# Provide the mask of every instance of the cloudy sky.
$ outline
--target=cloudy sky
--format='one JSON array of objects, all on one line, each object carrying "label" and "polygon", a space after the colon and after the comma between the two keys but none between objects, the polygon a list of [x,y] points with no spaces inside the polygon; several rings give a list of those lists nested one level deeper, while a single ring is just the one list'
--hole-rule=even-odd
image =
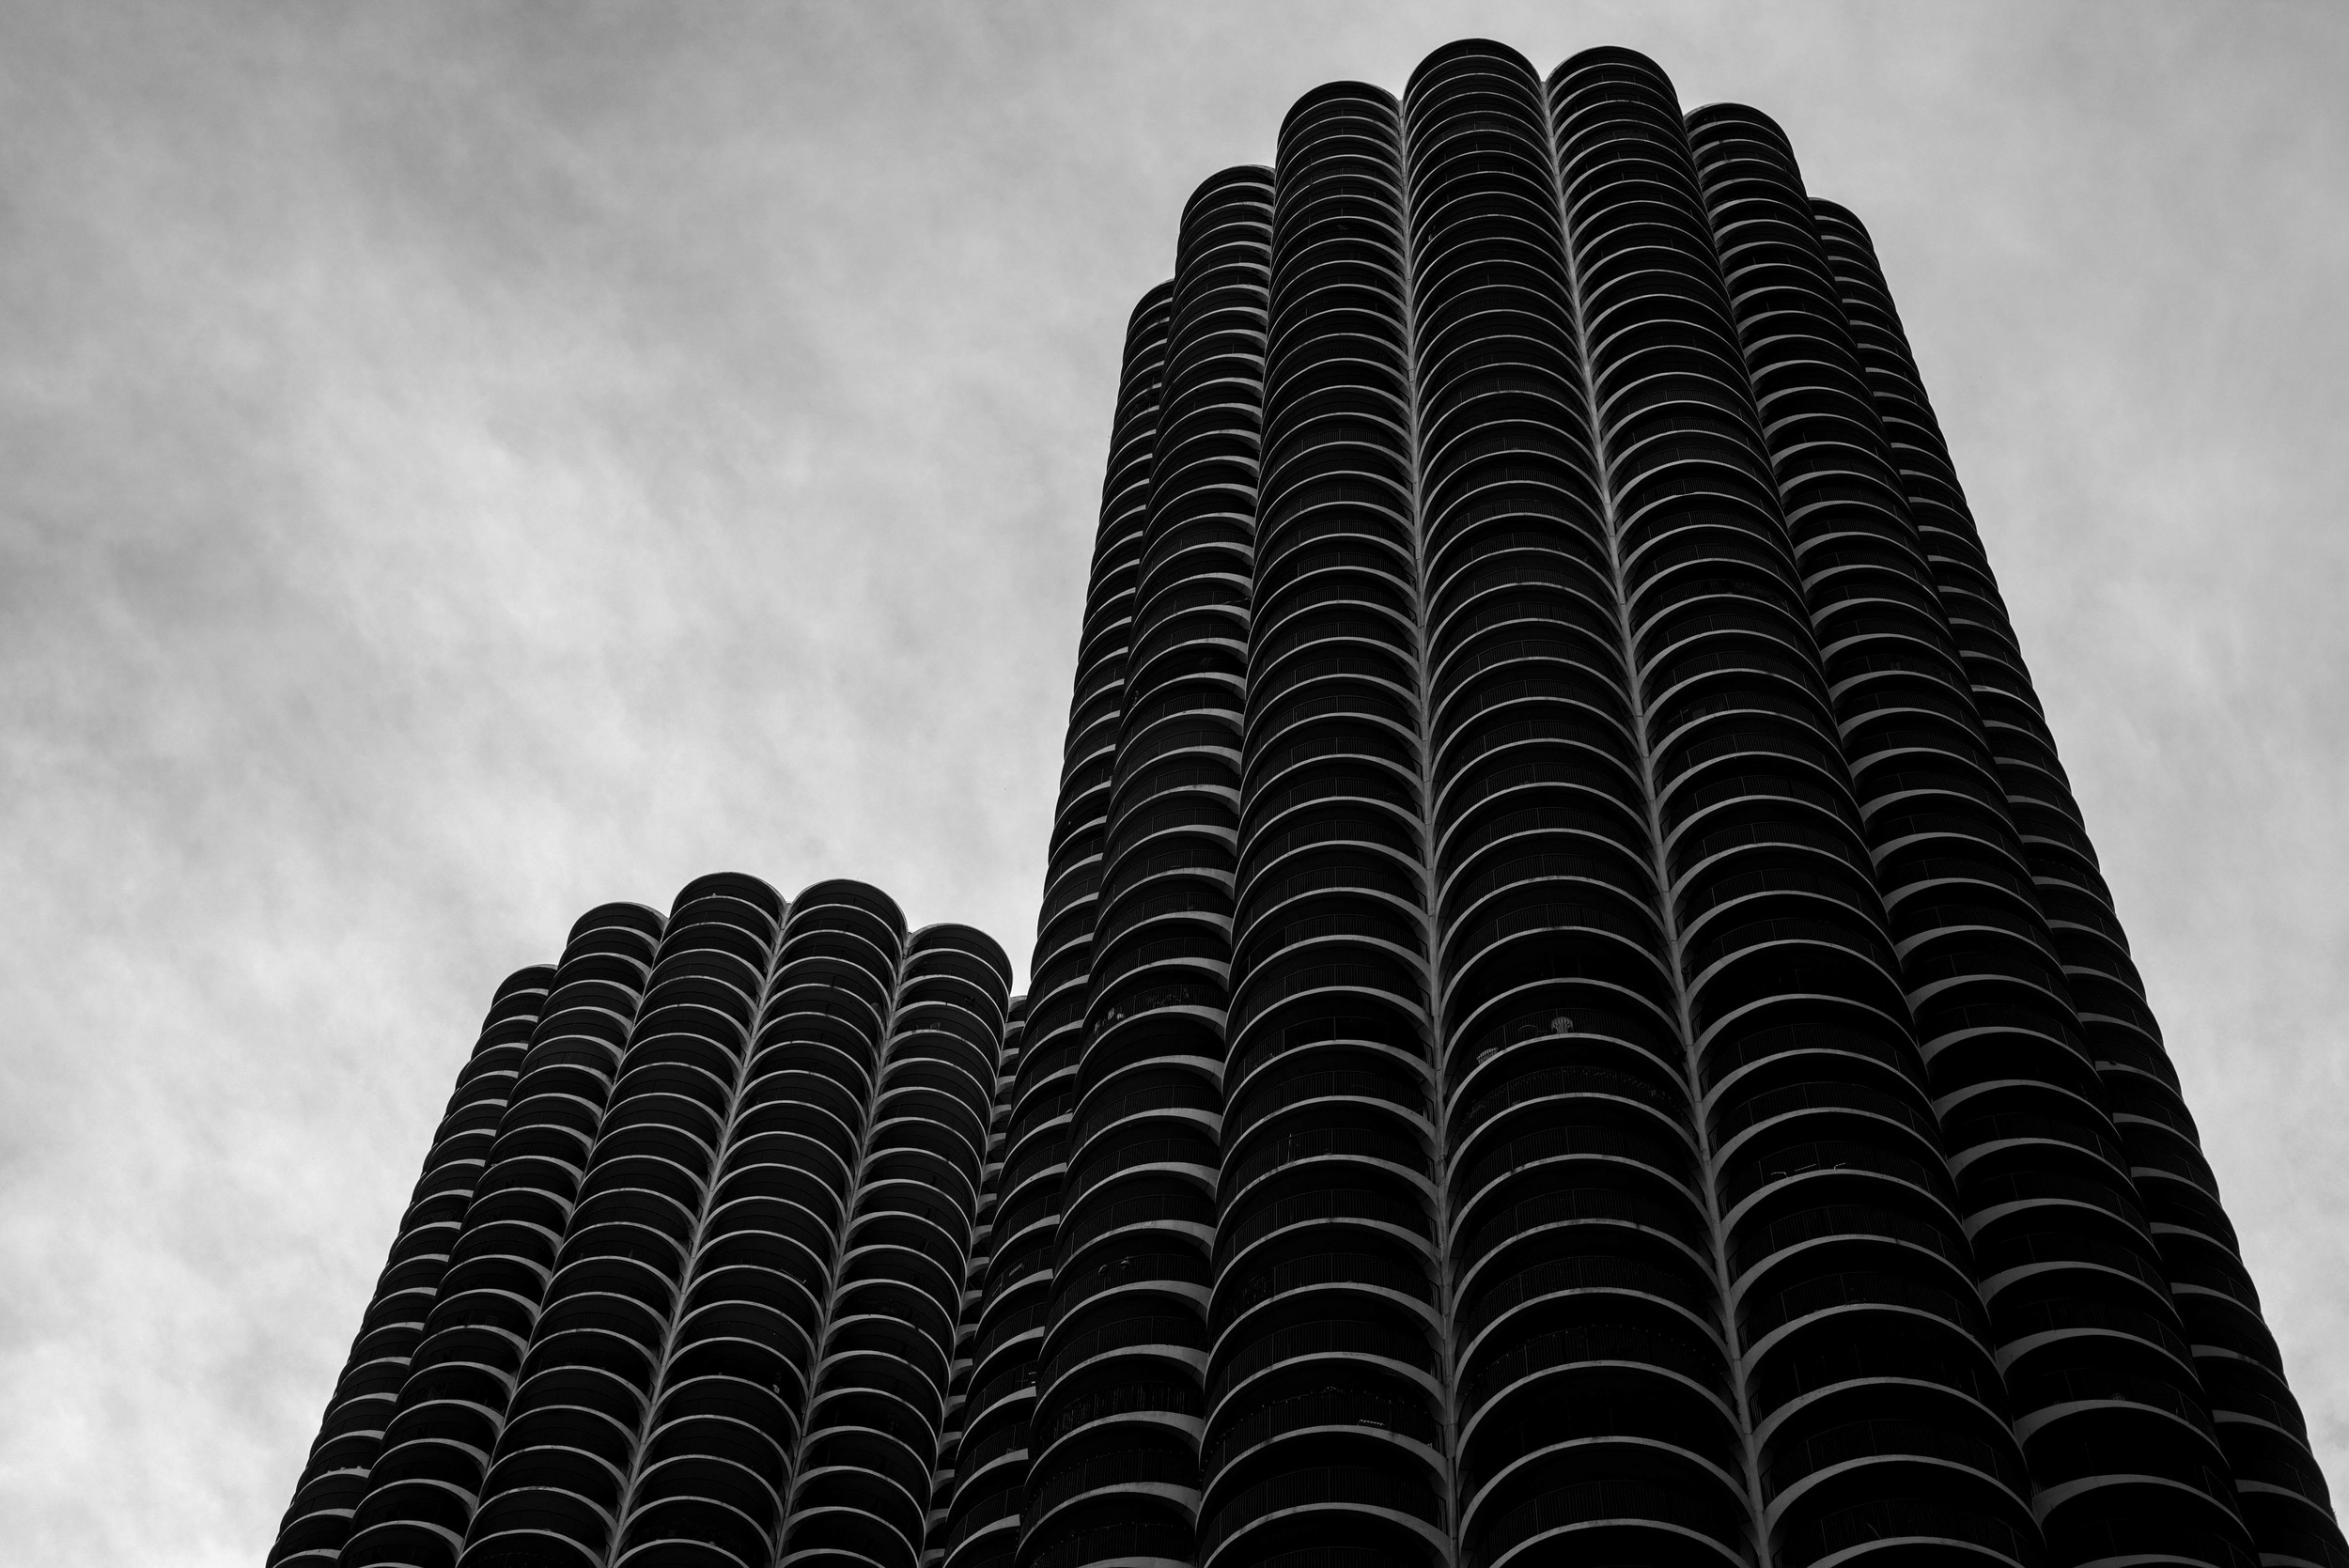
[{"label": "cloudy sky", "polygon": [[13,0],[0,6],[0,1561],[105,1565],[253,1564],[271,1537],[441,1103],[497,979],[554,952],[573,914],[610,897],[662,904],[692,874],[740,867],[784,888],[848,874],[892,888],[914,920],[972,920],[1026,959],[1124,315],[1168,266],[1182,197],[1216,167],[1268,159],[1285,105],[1325,79],[1401,83],[1431,46],[1473,32],[1508,39],[1542,67],[1602,40],[1647,50],[1696,102],[1750,101],[1789,128],[1811,182],[1871,222],[2336,1491],[2349,1483],[2349,952],[2347,437],[2349,9],[2306,6],[941,5],[238,4]]}]

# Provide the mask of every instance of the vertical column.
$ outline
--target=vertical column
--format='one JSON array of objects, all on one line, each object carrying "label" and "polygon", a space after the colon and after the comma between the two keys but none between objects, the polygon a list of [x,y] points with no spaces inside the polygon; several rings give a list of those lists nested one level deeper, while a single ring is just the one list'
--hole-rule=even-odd
[{"label": "vertical column", "polygon": [[1053,1250],[1058,1229],[1078,1059],[1084,1035],[1110,792],[1148,505],[1172,297],[1171,283],[1149,290],[1131,316],[1076,674],[1060,800],[1050,841],[1034,965],[1029,1019],[1012,1082],[1000,1183],[976,1333],[957,1488],[941,1545],[953,1568],[1000,1568],[1013,1558],[1021,1526],[1038,1344],[1050,1321]]},{"label": "vertical column", "polygon": [[[2071,1521],[2049,1518],[2050,1544],[2076,1555],[2154,1549],[2216,1562],[2243,1560],[2244,1545],[2224,1505],[2234,1501],[2263,1560],[2349,1563],[2307,1436],[2168,1060],[1937,426],[1864,228],[1841,207],[1811,204],[1940,600],[1952,625],[2028,868],[2147,1224],[2184,1335],[2136,1299],[2145,1272],[2107,1265],[2097,1278],[2071,1261],[2064,1300],[2044,1299],[2031,1276],[2051,1272],[2037,1260],[2015,1263],[2032,1343],[2057,1352],[2009,1369],[2018,1408],[2050,1412],[2027,1442],[2035,1465],[2064,1466],[2082,1478],[2065,1489]],[[2201,1403],[2176,1365],[2190,1357],[2232,1474],[2189,1474]],[[2146,1406],[2158,1406],[2179,1431],[2164,1443]]]},{"label": "vertical column", "polygon": [[901,920],[886,896],[860,883],[826,882],[806,889],[789,908],[678,1314],[623,1509],[613,1563],[634,1568],[677,1561],[766,1568],[773,1561],[837,1258],[880,1060],[885,1013],[903,941]]},{"label": "vertical column", "polygon": [[[1996,1287],[2015,1281],[2014,1265],[2048,1250],[2050,1221],[2076,1234],[2116,1231],[2125,1244],[2126,1190],[2072,1023],[1947,625],[1923,578],[1923,564],[1783,134],[1750,109],[1714,105],[1689,120],[1713,227],[1879,884],[1979,1274],[1993,1306],[1992,1343],[2010,1349]],[[1921,1487],[1953,1509],[2014,1517],[2033,1490],[2005,1425],[2005,1388],[1973,1362],[1875,1366],[1864,1347],[1851,1373],[1812,1398],[1816,1405],[1896,1407],[1895,1420],[1935,1411],[1981,1447]],[[2015,1179],[2047,1198],[2077,1177],[2104,1192],[2106,1210],[2084,1222],[2016,1196]]]},{"label": "vertical column", "polygon": [[597,1568],[608,1560],[660,1375],[674,1345],[681,1292],[707,1223],[718,1160],[735,1112],[782,913],[781,898],[756,878],[723,873],[691,882],[677,896],[584,1175],[459,1561],[479,1568],[514,1561]]},{"label": "vertical column", "polygon": [[[979,1186],[977,1217],[956,1341],[945,1428],[941,1439],[938,1470],[933,1482],[930,1514],[926,1527],[924,1563],[938,1562],[944,1555],[953,1505],[961,1484],[978,1354],[977,1332],[987,1303],[985,1285],[995,1243],[994,1223],[1000,1216],[1003,1158],[1017,1068],[1024,1040],[1028,1001],[1023,995],[1011,997],[1003,1036],[1003,1059],[995,1079],[988,1118],[986,1160]],[[988,1452],[972,1452],[972,1463],[983,1466],[1010,1449],[1007,1426],[998,1429],[996,1448]],[[995,1479],[999,1486],[1009,1478],[1006,1464]]]},{"label": "vertical column", "polygon": [[941,924],[913,934],[900,970],[879,1084],[816,1374],[782,1552],[789,1562],[917,1568],[925,1537],[988,1141],[988,1122],[1005,1024],[1009,964],[992,939],[968,927]]},{"label": "vertical column", "polygon": [[[1957,1198],[1940,1149],[1891,939],[1687,136],[1670,84],[1643,56],[1610,49],[1576,56],[1553,79],[1563,204],[1635,684],[1633,693],[1700,1114],[1695,1126],[1735,1350],[1747,1485],[1765,1560],[1795,1563],[1859,1554],[1968,1551],[2026,1560],[2036,1548],[2006,1435],[1969,1391],[1996,1384]],[[1909,1381],[1881,1389],[1853,1370],[1869,1357],[1900,1356]]]},{"label": "vertical column", "polygon": [[1180,236],[1144,546],[1106,831],[1104,869],[1063,1214],[1055,1245],[1052,1326],[1042,1345],[1020,1560],[1033,1568],[1062,1568],[1109,1559],[1185,1560],[1191,1551],[1224,1017],[1230,960],[1230,895],[1263,361],[1269,179],[1265,170],[1241,168],[1209,179],[1187,207]]},{"label": "vertical column", "polygon": [[445,1272],[435,1302],[338,1561],[348,1568],[392,1564],[443,1568],[454,1561],[474,1509],[572,1209],[662,926],[661,916],[637,905],[612,904],[592,910],[573,926]]},{"label": "vertical column", "polygon": [[970,1353],[972,1364],[954,1497],[940,1545],[954,1568],[995,1568],[1010,1561],[1018,1544],[1029,1453],[1029,1419],[1034,1405],[1036,1351],[1050,1320],[1052,1248],[1057,1227],[1075,1071],[1074,1052],[1039,1063],[1031,1023],[1009,1081],[1003,1160],[987,1263],[979,1277],[981,1302]]},{"label": "vertical column", "polygon": [[1058,807],[1051,834],[1034,965],[1031,1070],[1072,1070],[1081,1039],[1102,869],[1103,838],[1122,711],[1141,562],[1148,529],[1150,477],[1156,450],[1173,287],[1165,283],[1145,293],[1129,318],[1120,391],[1079,649]]},{"label": "vertical column", "polygon": [[331,1565],[349,1532],[351,1511],[361,1498],[449,1259],[555,970],[542,964],[518,970],[498,987],[473,1052],[460,1072],[344,1370],[340,1375],[267,1562],[273,1568],[283,1564]]},{"label": "vertical column", "polygon": [[1344,82],[1316,89],[1291,110],[1281,133],[1273,222],[1261,502],[1256,531],[1235,914],[1233,998],[1210,1333],[1199,1561],[1211,1565],[1340,1560],[1358,1568],[1447,1559],[1431,1082],[1404,184],[1399,114],[1391,94]]},{"label": "vertical column", "polygon": [[1749,1551],[1743,1449],[1668,927],[1659,908],[1656,846],[1605,497],[1598,480],[1541,82],[1518,55],[1492,44],[1443,50],[1420,68],[1408,97],[1435,815],[1438,936],[1458,1435],[1459,1537],[1466,1562],[1536,1562],[1561,1552],[1630,1560],[1714,1561]]},{"label": "vertical column", "polygon": [[[1957,654],[1931,585],[1791,155],[1780,131],[1751,110],[1719,105],[1691,117],[1705,184],[1845,737],[1845,747],[1902,953],[1903,966],[1996,1333],[2027,1383],[2061,1362],[2119,1396],[2143,1349],[2104,1334],[2037,1337],[2035,1303],[2085,1290],[2140,1314],[2170,1315],[2125,1172],[2063,987]],[[2083,1441],[2083,1427],[2128,1428],[2127,1398],[2099,1410],[2023,1408],[2052,1523],[2085,1501],[2076,1466],[2050,1472],[2045,1455]],[[2216,1449],[2177,1419],[2191,1400],[2156,1353],[2149,1369],[2163,1390],[2139,1413],[2155,1423],[2129,1444],[2177,1447],[2161,1430],[2176,1426],[2189,1443],[2168,1466],[2190,1482]],[[2029,1331],[2014,1326],[2017,1310],[2033,1318]]]}]

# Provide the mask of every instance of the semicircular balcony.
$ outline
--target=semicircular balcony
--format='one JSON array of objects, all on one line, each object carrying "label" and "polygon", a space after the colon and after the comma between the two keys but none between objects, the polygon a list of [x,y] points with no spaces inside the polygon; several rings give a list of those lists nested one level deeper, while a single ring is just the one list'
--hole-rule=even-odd
[{"label": "semicircular balcony", "polygon": [[385,1426],[382,1451],[353,1510],[345,1548],[355,1561],[452,1560],[462,1540],[555,1261],[551,1238],[559,1234],[579,1189],[580,1174],[663,924],[659,915],[634,905],[614,905],[592,910],[575,924],[566,958],[574,979],[559,964],[476,1188],[475,1216],[455,1238],[439,1296],[425,1322],[408,1379]]},{"label": "semicircular balcony", "polygon": [[[1224,1418],[1210,1444],[1214,1476],[1203,1501],[1202,1561],[1258,1561],[1304,1547],[1337,1548],[1346,1560],[1441,1561],[1441,1459],[1434,1446],[1439,1431],[1423,1394],[1415,1387],[1383,1388],[1376,1374],[1355,1369],[1343,1381],[1297,1389]],[[1401,1549],[1400,1559],[1365,1559],[1361,1554],[1371,1548]],[[1344,1484],[1329,1486],[1332,1466],[1345,1467]]]},{"label": "semicircular balcony", "polygon": [[287,1563],[325,1564],[348,1538],[352,1512],[366,1493],[367,1480],[412,1366],[481,1173],[555,972],[552,965],[520,970],[499,986],[465,1067],[461,1070],[350,1355],[339,1375],[268,1558],[273,1568]]},{"label": "semicircular balcony", "polygon": [[1349,1433],[1329,1433],[1318,1464],[1283,1469],[1234,1493],[1200,1521],[1199,1560],[1202,1565],[1236,1563],[1311,1545],[1377,1549],[1392,1560],[1430,1568],[1447,1558],[1440,1495],[1432,1485],[1412,1480],[1392,1461],[1393,1445]]}]

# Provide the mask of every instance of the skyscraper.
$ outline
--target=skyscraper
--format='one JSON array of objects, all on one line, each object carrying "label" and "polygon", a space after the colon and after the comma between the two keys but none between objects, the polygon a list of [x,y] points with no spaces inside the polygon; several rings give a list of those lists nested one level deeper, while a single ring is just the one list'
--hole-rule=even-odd
[{"label": "skyscraper", "polygon": [[1006,1036],[1008,963],[997,943],[964,926],[907,930],[893,901],[863,883],[822,882],[786,905],[756,877],[722,874],[689,884],[667,917],[627,904],[601,906],[577,922],[556,967],[522,970],[501,986],[436,1140],[269,1561],[274,1564],[772,1561],[786,1515],[794,1552],[848,1560],[923,1527],[965,1288],[992,1105]]},{"label": "skyscraper", "polygon": [[[1004,1008],[1005,966],[975,932],[902,940],[878,895],[837,883],[781,905],[695,884],[666,926],[625,907],[583,920],[561,966],[502,989],[272,1560],[380,1563],[1498,1568],[1504,1563],[2349,1564],[2339,1528],[1866,232],[1806,190],[1785,136],[1752,109],[1682,109],[1652,61],[1598,48],[1541,77],[1505,47],[1465,41],[1426,59],[1402,96],[1346,82],[1306,94],[1280,130],[1275,164],[1209,178],[1183,212],[1173,275],[1131,318],[1025,1014]],[[863,975],[856,1048],[807,1005],[726,1017],[689,1123],[708,1155],[642,1264],[646,1221],[599,1216],[599,1170],[633,1159],[635,1065],[681,930],[725,928],[733,997],[811,997],[800,964]],[[799,1218],[706,1265],[751,1104],[845,1129],[794,1166]],[[904,1023],[925,956],[952,972],[958,1023],[936,1039]],[[874,1149],[926,1151],[946,1203],[871,1176]],[[851,1290],[863,1237],[937,1265]],[[898,1071],[937,1084],[885,1115]]]}]

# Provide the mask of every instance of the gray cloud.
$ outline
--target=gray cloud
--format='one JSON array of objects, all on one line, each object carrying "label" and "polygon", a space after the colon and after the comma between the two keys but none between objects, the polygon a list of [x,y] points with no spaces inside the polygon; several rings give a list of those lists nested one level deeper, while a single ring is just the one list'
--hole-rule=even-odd
[{"label": "gray cloud", "polygon": [[1428,47],[1481,31],[1543,65],[1599,40],[1649,50],[1694,102],[1734,96],[1786,123],[1815,189],[1851,203],[1874,226],[2335,1485],[2349,1478],[2349,1176],[2343,702],[2344,275],[2349,24],[2318,7],[759,5],[159,5],[0,12],[0,988],[14,1003],[0,1066],[0,1560],[114,1565],[252,1562],[272,1532],[452,1072],[500,975],[551,953],[579,908],[736,866],[795,888],[840,873],[890,886],[916,920],[971,919],[1026,957],[1124,313],[1167,266],[1181,198],[1216,166],[1265,160],[1290,99],[1340,75],[1399,85]]}]

